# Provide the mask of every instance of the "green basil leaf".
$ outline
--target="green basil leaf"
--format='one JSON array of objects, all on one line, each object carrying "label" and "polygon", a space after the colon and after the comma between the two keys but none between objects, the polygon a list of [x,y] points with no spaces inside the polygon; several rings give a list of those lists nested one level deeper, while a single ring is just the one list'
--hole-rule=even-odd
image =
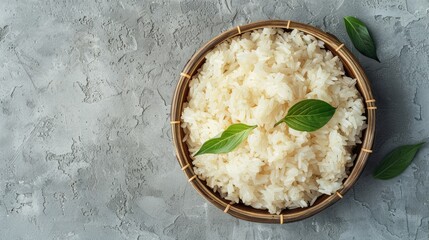
[{"label": "green basil leaf", "polygon": [[247,138],[249,134],[253,129],[258,126],[251,126],[244,124],[233,124],[228,127],[225,131],[221,133],[220,137],[216,137],[209,140],[205,142],[199,150],[194,156],[211,153],[219,154],[220,153],[227,153],[232,151],[236,148]]},{"label": "green basil leaf", "polygon": [[417,152],[425,142],[413,145],[407,145],[401,146],[397,148],[392,151],[384,158],[380,164],[375,170],[373,174],[375,178],[386,180],[397,176],[403,172],[411,163]]},{"label": "green basil leaf", "polygon": [[321,100],[313,99],[308,99],[299,102],[292,106],[288,111],[287,115],[281,120],[274,125],[276,126],[284,121],[290,128],[300,131],[305,131],[310,132],[315,131],[319,129],[325,125],[331,119],[334,114],[336,109],[329,104]]},{"label": "green basil leaf", "polygon": [[361,53],[366,56],[380,62],[377,56],[374,42],[367,28],[363,22],[356,18],[351,16],[346,16],[348,17],[344,17],[344,20],[347,32],[356,49]]}]

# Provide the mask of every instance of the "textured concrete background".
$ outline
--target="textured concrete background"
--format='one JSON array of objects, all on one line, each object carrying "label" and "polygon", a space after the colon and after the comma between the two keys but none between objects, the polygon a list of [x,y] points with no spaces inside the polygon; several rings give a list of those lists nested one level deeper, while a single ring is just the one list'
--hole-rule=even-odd
[{"label": "textured concrete background", "polygon": [[[418,142],[428,137],[429,75],[429,0],[301,1],[233,1],[229,0],[209,1],[176,0],[172,1],[23,1],[1,0],[0,8],[0,239],[275,239],[429,239],[429,146],[425,146],[405,173],[389,182],[376,180],[370,175],[378,161],[396,145]],[[336,35],[351,48],[342,20],[345,15],[355,15],[367,23],[375,38],[381,63],[363,57],[355,51],[372,82],[378,105],[377,135],[374,152],[364,173],[353,189],[339,202],[325,211],[307,220],[285,225],[256,224],[235,219],[212,206],[199,196],[187,182],[174,157],[169,124],[170,101],[180,70],[195,50],[212,37],[233,26],[263,19],[290,19],[312,24]]]}]

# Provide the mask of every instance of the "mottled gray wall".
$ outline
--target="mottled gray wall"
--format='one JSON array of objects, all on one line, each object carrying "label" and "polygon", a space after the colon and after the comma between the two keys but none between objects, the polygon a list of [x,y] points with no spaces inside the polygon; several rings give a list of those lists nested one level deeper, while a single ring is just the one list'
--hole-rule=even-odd
[{"label": "mottled gray wall", "polygon": [[[380,158],[397,145],[417,142],[428,137],[429,75],[429,4],[429,0],[301,1],[233,1],[229,0],[209,1],[76,1],[23,1],[1,0],[0,8],[0,239],[264,239],[429,239],[429,146],[424,147],[408,170],[399,177],[389,181],[373,180],[371,173]],[[353,189],[339,202],[325,211],[307,220],[285,225],[256,224],[235,219],[207,203],[188,184],[174,157],[169,124],[170,101],[180,70],[196,49],[215,35],[234,26],[261,19],[290,19],[312,24],[336,35],[351,48],[342,20],[345,15],[355,15],[367,23],[375,38],[381,63],[363,57],[354,50],[372,82],[378,105],[377,135],[374,152],[364,173]]]}]

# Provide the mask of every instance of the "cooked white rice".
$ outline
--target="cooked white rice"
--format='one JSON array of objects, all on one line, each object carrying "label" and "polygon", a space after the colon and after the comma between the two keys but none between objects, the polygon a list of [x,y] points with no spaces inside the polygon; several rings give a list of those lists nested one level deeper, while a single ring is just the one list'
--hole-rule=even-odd
[{"label": "cooked white rice", "polygon": [[[330,51],[325,49],[322,41],[296,30],[285,32],[280,29],[265,28],[234,38],[219,45],[206,56],[206,61],[197,74],[191,79],[188,100],[182,115],[182,127],[186,134],[184,138],[192,154],[199,150],[204,142],[216,136],[234,122],[258,126],[238,148],[228,154],[206,154],[195,157],[193,161],[195,174],[223,197],[234,202],[242,202],[255,208],[266,209],[271,213],[278,213],[285,208],[307,207],[313,204],[317,197],[323,194],[332,194],[342,187],[342,182],[348,175],[348,168],[353,165],[354,157],[351,153],[351,147],[360,142],[361,132],[365,125],[364,107],[360,95],[355,86],[355,80],[345,76],[342,64]],[[302,132],[291,129],[285,123],[274,127],[275,123],[284,117],[291,106],[304,99],[319,99],[327,102],[338,109],[327,125],[314,132]]]}]

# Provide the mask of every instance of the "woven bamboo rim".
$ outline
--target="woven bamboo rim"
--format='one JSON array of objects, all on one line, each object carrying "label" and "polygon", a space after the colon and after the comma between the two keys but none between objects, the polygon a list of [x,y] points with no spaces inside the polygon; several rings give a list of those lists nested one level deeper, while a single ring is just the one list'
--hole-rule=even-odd
[{"label": "woven bamboo rim", "polygon": [[[205,198],[218,208],[235,217],[246,220],[256,222],[281,224],[300,220],[311,216],[321,211],[342,198],[345,193],[349,190],[356,181],[362,172],[367,161],[369,154],[371,154],[375,131],[375,117],[376,106],[369,82],[361,66],[351,52],[334,36],[309,25],[288,20],[270,20],[251,23],[246,25],[235,27],[213,38],[195,53],[183,69],[176,87],[172,101],[171,116],[171,120],[172,136],[175,148],[176,156],[179,163],[192,186]],[[283,210],[280,215],[269,214],[267,210],[258,210],[240,203],[236,204],[232,207],[230,202],[220,197],[219,194],[215,193],[201,180],[194,174],[193,169],[192,160],[186,145],[182,140],[184,136],[183,131],[180,126],[181,113],[188,93],[188,85],[190,80],[193,75],[203,63],[205,56],[213,47],[227,39],[234,37],[240,34],[265,27],[282,28],[289,30],[296,29],[308,34],[312,35],[325,43],[325,47],[341,59],[348,76],[357,79],[357,88],[365,100],[367,121],[368,126],[363,135],[362,144],[356,147],[357,158],[349,176],[344,182],[344,187],[335,194],[320,196],[312,206],[307,208],[288,210]]]}]

